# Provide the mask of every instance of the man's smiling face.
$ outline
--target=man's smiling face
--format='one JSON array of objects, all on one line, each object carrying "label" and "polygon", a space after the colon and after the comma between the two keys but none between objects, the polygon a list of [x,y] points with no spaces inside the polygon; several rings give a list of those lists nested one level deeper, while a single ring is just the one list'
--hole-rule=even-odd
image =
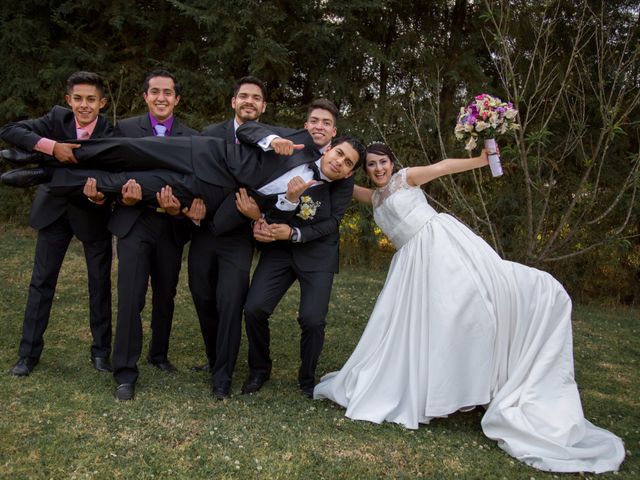
[{"label": "man's smiling face", "polygon": [[175,106],[179,103],[180,97],[176,95],[174,82],[172,78],[159,76],[149,79],[149,86],[147,90],[143,95],[148,107],[150,113],[159,121],[163,121],[170,117],[173,113]]},{"label": "man's smiling face", "polygon": [[349,177],[353,174],[353,170],[357,163],[359,154],[349,142],[343,142],[329,148],[323,155],[321,161],[320,169],[327,178],[332,181],[338,180]]},{"label": "man's smiling face", "polygon": [[238,91],[231,101],[231,105],[235,112],[235,116],[238,123],[241,124],[247,121],[258,120],[260,116],[266,110],[266,103],[261,89],[258,85],[250,83],[246,83],[241,85]]}]

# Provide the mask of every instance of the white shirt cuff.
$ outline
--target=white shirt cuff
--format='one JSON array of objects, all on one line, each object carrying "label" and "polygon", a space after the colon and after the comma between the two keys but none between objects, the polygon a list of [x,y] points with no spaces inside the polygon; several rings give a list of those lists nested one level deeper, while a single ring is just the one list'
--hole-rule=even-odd
[{"label": "white shirt cuff", "polygon": [[270,145],[272,141],[276,138],[280,138],[278,135],[272,134],[258,141],[258,146],[260,146],[263,150],[264,151],[269,151],[273,150]]},{"label": "white shirt cuff", "polygon": [[276,203],[276,209],[283,211],[292,211],[296,209],[299,204],[299,202],[294,203],[290,201],[286,198],[286,194],[282,193],[278,195],[278,199]]}]

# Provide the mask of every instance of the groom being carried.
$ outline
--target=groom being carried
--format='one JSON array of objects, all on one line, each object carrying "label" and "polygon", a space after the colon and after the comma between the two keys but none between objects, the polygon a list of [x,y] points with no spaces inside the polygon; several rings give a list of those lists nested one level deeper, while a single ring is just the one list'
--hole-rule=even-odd
[{"label": "groom being carried", "polygon": [[[354,169],[364,157],[364,147],[352,137],[341,137],[333,140],[331,148],[318,159],[308,133],[302,130],[287,138],[275,138],[269,144],[277,153],[290,154],[302,146],[293,142],[304,142],[309,146],[288,157],[279,157],[271,152],[264,153],[251,146],[226,144],[223,140],[205,137],[177,139],[113,139],[86,143],[75,153],[81,164],[118,170],[166,168],[170,170],[108,174],[104,172],[62,168],[56,168],[49,187],[54,194],[64,194],[84,186],[87,177],[96,177],[99,190],[117,194],[128,178],[134,178],[143,187],[143,201],[155,201],[155,193],[168,183],[182,204],[189,204],[194,196],[204,198],[207,207],[209,227],[219,233],[245,220],[228,200],[219,208],[229,190],[239,186],[248,188],[268,220],[276,224],[263,231],[263,240],[268,240],[252,282],[245,308],[249,346],[250,375],[243,387],[243,394],[258,391],[271,374],[268,319],[276,305],[292,283],[298,278],[301,286],[301,300],[298,321],[301,327],[301,363],[298,381],[303,394],[311,396],[315,380],[315,368],[323,345],[325,321],[334,273],[338,270],[339,223],[351,199],[353,184],[352,176]],[[50,177],[44,169],[33,169],[29,171],[14,171],[3,175],[3,183],[17,185],[32,183],[33,179],[45,181]],[[265,137],[260,125],[249,122],[237,129],[238,138],[243,142],[256,143]],[[285,190],[290,182],[308,186],[299,203],[286,198]]]}]

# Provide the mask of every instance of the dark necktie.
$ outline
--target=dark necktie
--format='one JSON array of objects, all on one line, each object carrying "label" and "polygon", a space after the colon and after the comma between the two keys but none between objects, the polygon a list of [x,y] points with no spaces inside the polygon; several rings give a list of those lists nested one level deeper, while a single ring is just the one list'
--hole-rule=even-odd
[{"label": "dark necktie", "polygon": [[313,179],[317,181],[323,181],[323,178],[321,177],[319,169],[315,162],[313,162],[308,164],[309,168],[313,171]]}]

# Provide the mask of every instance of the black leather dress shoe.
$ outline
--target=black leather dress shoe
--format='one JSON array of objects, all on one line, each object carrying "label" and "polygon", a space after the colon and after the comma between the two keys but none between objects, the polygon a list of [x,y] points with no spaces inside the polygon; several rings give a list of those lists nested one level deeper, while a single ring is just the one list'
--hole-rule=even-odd
[{"label": "black leather dress shoe", "polygon": [[167,373],[174,373],[178,372],[178,370],[168,359],[161,361],[156,361],[149,359],[148,358],[148,363],[162,371],[166,372]]},{"label": "black leather dress shoe", "polygon": [[313,399],[313,397],[314,387],[300,387],[300,390],[303,395],[307,398],[309,399]]},{"label": "black leather dress shoe", "polygon": [[53,171],[49,168],[36,167],[32,168],[24,168],[11,170],[5,173],[0,176],[0,183],[9,186],[20,188],[28,188],[39,184],[46,183],[51,180]]},{"label": "black leather dress shoe", "polygon": [[116,399],[120,401],[126,401],[133,400],[135,393],[135,384],[125,383],[126,384],[121,384],[116,387],[114,394]]},{"label": "black leather dress shoe", "polygon": [[94,367],[97,371],[104,372],[113,372],[113,369],[108,358],[106,357],[101,357],[91,356],[91,362]]},{"label": "black leather dress shoe", "polygon": [[12,367],[9,371],[10,375],[17,376],[28,376],[39,362],[39,358],[21,357]]},{"label": "black leather dress shoe", "polygon": [[23,166],[31,164],[39,164],[44,161],[43,155],[39,152],[29,152],[19,149],[5,149],[0,151],[0,158],[15,166]]},{"label": "black leather dress shoe", "polygon": [[259,391],[269,378],[269,376],[254,375],[250,375],[244,383],[241,390],[241,394],[250,394]]},{"label": "black leather dress shoe", "polygon": [[230,391],[229,387],[225,386],[213,385],[212,390],[212,394],[215,399],[219,401],[221,401],[226,399],[230,397]]}]

